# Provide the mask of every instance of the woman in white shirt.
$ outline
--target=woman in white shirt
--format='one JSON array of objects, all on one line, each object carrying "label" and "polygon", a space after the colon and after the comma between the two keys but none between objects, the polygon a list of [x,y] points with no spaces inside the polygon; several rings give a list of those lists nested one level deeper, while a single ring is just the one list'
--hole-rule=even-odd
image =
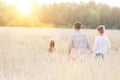
[{"label": "woman in white shirt", "polygon": [[96,53],[96,59],[98,57],[102,57],[102,59],[104,59],[104,55],[110,47],[110,42],[108,38],[104,33],[105,33],[105,26],[104,25],[100,25],[97,27],[98,35],[99,36],[96,36],[94,44],[93,51],[94,52]]}]

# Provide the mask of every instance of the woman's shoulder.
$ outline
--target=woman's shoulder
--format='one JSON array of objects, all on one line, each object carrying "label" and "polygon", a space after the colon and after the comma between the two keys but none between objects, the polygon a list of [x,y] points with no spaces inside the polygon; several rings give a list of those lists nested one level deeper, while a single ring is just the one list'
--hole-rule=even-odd
[{"label": "woman's shoulder", "polygon": [[97,36],[96,35],[95,40],[109,40],[109,38],[105,35],[101,36]]},{"label": "woman's shoulder", "polygon": [[102,38],[102,36],[99,36],[99,35],[95,37],[95,41],[100,41]]},{"label": "woman's shoulder", "polygon": [[100,36],[96,36],[95,39],[100,39],[102,37]]},{"label": "woman's shoulder", "polygon": [[109,39],[106,35],[105,38],[108,42],[109,40]]}]

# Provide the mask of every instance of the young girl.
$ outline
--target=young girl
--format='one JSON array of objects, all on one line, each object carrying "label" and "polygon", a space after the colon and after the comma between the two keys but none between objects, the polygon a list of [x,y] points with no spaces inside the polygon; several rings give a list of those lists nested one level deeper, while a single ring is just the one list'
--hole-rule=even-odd
[{"label": "young girl", "polygon": [[104,33],[105,33],[105,26],[104,25],[100,25],[97,27],[98,35],[99,36],[96,36],[94,44],[93,51],[94,52],[96,53],[96,59],[98,57],[102,57],[102,59],[104,59],[104,55],[110,47],[110,42],[108,38]]},{"label": "young girl", "polygon": [[55,44],[54,40],[51,40],[50,43],[48,51],[50,55],[52,53],[55,51]]},{"label": "young girl", "polygon": [[48,58],[50,62],[54,61],[55,56],[54,55],[56,54],[52,54],[55,52],[55,44],[54,40],[51,40],[49,46],[48,52],[49,54],[49,58]]}]

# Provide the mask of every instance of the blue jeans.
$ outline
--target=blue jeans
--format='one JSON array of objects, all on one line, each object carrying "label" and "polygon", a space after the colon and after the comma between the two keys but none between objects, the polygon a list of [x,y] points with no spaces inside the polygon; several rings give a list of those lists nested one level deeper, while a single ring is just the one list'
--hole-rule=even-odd
[{"label": "blue jeans", "polygon": [[98,53],[96,53],[96,58],[101,57],[102,57],[103,60],[104,58],[104,54]]}]

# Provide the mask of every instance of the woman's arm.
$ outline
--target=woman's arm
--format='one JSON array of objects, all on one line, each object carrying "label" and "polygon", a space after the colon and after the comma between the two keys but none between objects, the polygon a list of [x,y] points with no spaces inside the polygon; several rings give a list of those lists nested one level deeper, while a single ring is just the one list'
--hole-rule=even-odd
[{"label": "woman's arm", "polygon": [[95,52],[97,50],[99,42],[98,41],[97,37],[96,36],[94,43],[94,45],[92,51]]}]

